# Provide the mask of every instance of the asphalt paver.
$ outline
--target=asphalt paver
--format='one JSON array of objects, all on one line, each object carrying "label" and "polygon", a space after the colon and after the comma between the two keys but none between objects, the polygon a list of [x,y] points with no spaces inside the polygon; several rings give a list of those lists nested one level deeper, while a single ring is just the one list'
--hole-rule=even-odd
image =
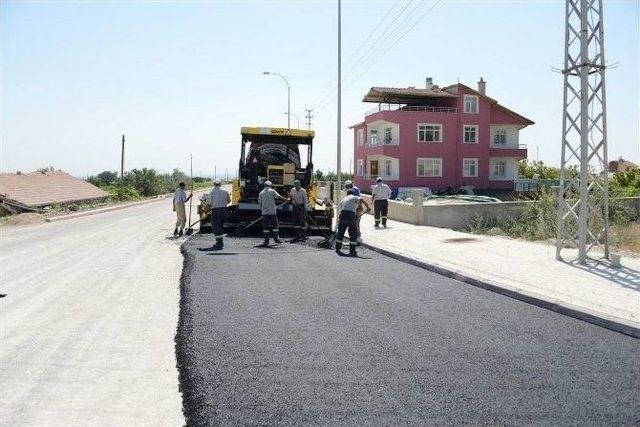
[{"label": "asphalt paver", "polygon": [[[286,425],[290,424],[353,425],[524,424],[637,424],[640,420],[640,340],[423,270],[362,248],[358,258],[340,257],[330,250],[316,248],[314,240],[305,245],[286,243],[258,249],[259,238],[226,238],[224,251],[210,251],[211,235],[196,235],[183,245],[185,264],[182,279],[180,316],[176,347],[185,414],[188,425]],[[510,268],[506,262],[495,268]]]}]

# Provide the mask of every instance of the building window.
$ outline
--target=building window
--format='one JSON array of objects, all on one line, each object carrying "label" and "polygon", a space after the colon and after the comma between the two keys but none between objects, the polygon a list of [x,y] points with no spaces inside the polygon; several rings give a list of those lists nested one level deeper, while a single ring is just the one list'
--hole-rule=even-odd
[{"label": "building window", "polygon": [[377,130],[370,130],[370,144],[373,145],[377,145],[377,140],[378,134]]},{"label": "building window", "polygon": [[476,158],[466,158],[464,159],[463,160],[463,177],[477,177],[478,175],[478,159]]},{"label": "building window", "polygon": [[357,175],[360,176],[364,176],[364,160],[362,159],[358,159],[357,162]]},{"label": "building window", "polygon": [[476,125],[464,125],[464,143],[478,143],[478,126]]},{"label": "building window", "polygon": [[464,113],[477,114],[478,112],[478,96],[472,95],[464,95]]},{"label": "building window", "polygon": [[364,129],[358,129],[357,132],[357,144],[358,146],[362,146],[364,142]]},{"label": "building window", "polygon": [[392,129],[391,127],[387,127],[384,131],[384,144],[391,144],[393,143],[392,134]]},{"label": "building window", "polygon": [[502,178],[506,177],[506,161],[504,160],[498,160],[494,163],[493,170],[493,176],[497,178]]},{"label": "building window", "polygon": [[442,177],[442,158],[417,158],[417,177]]},{"label": "building window", "polygon": [[384,170],[385,176],[389,177],[392,176],[392,161],[390,160],[385,160],[384,163]]},{"label": "building window", "polygon": [[506,145],[507,139],[507,133],[506,129],[498,129],[495,131],[493,143],[496,145]]},{"label": "building window", "polygon": [[442,124],[418,124],[418,142],[433,143],[438,143],[442,142]]}]

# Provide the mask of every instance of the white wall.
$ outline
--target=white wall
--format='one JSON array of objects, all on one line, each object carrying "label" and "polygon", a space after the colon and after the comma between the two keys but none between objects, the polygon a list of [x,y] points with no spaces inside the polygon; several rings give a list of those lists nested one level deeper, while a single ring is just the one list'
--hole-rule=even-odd
[{"label": "white wall", "polygon": [[399,145],[399,124],[386,121],[382,120],[378,120],[367,124],[367,132],[366,139],[368,144],[370,141],[370,130],[377,130],[378,134],[378,139],[377,145],[384,145],[384,134],[385,128],[391,127],[392,140],[391,144],[387,145]]},{"label": "white wall", "polygon": [[[519,148],[519,133],[518,126],[512,125],[490,125],[490,146],[494,148]],[[506,145],[494,145],[494,137],[497,129],[502,129],[506,130]]]},{"label": "white wall", "polygon": [[[489,160],[489,180],[512,180],[518,178],[518,160],[514,158],[510,157],[491,157]],[[493,175],[494,171],[494,166],[498,160],[506,161],[505,177],[496,177]]]}]

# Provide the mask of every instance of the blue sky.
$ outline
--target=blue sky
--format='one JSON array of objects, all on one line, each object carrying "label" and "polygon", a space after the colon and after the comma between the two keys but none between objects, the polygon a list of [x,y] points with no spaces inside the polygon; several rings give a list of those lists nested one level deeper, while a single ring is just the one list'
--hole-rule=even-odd
[{"label": "blue sky", "polygon": [[[316,131],[315,165],[322,169],[335,169],[336,138],[335,99],[327,94],[336,77],[336,3],[332,1],[3,1],[2,6],[2,171],[31,170],[49,164],[80,176],[119,167],[120,134],[127,134],[126,168],[149,166],[162,171],[188,167],[189,152],[194,154],[194,173],[206,174],[236,169],[239,152],[239,127],[247,125],[286,125],[286,93],[284,83],[276,77],[261,75],[265,69],[286,74],[292,86],[292,111],[304,122],[304,108],[315,107],[314,127]],[[504,105],[534,120],[537,124],[521,132],[521,141],[529,146],[532,159],[539,145],[539,158],[550,164],[558,164],[560,154],[562,75],[550,71],[563,65],[564,2],[560,0],[538,1],[471,1],[444,0],[392,47],[401,30],[384,42],[384,36],[369,50],[385,26],[380,27],[359,54],[354,73],[347,73],[354,53],[396,1],[343,1],[343,61],[345,65],[343,101],[343,166],[347,171],[352,157],[352,135],[347,126],[362,120],[363,112],[372,106],[360,101],[370,86],[423,86],[425,77],[432,76],[441,87],[459,81],[474,87],[481,75],[488,81],[487,93]],[[607,61],[620,64],[608,71],[609,156],[640,161],[639,135],[639,71],[638,0],[604,0]],[[434,0],[400,0],[389,15],[391,20],[403,7],[415,13],[407,20],[406,29],[433,5]]]}]

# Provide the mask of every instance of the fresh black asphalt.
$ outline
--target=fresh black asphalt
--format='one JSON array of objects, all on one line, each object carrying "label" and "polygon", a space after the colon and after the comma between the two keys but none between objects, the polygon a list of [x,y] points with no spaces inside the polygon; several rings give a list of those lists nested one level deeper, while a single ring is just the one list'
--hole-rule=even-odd
[{"label": "fresh black asphalt", "polygon": [[213,243],[211,235],[195,235],[184,245],[185,267],[183,274],[180,322],[176,339],[179,370],[186,418],[189,425],[395,425],[508,424],[637,425],[640,421],[640,340],[444,277],[361,248],[361,258],[339,257],[334,252],[310,246],[288,244],[266,249],[253,247],[261,242],[257,238],[226,239],[224,252],[202,251]]}]

